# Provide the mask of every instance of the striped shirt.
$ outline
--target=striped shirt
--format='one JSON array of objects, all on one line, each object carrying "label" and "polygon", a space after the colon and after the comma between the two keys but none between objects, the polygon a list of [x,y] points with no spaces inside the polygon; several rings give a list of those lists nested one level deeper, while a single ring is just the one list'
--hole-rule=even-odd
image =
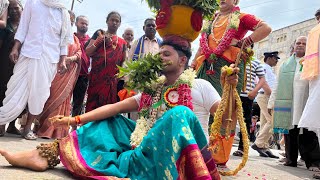
[{"label": "striped shirt", "polygon": [[256,85],[255,82],[256,77],[260,78],[265,76],[265,73],[263,68],[259,60],[255,60],[251,61],[251,69],[250,66],[250,62],[246,67],[246,73],[247,77],[246,90],[245,92],[241,92],[240,96],[244,97],[248,97],[248,93],[254,89]]}]

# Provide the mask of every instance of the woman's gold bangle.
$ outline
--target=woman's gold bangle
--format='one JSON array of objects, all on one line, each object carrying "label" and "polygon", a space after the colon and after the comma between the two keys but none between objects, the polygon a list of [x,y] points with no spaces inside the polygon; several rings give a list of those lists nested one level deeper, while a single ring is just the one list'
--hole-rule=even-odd
[{"label": "woman's gold bangle", "polygon": [[69,115],[68,120],[68,127],[70,127],[70,121],[71,117]]}]

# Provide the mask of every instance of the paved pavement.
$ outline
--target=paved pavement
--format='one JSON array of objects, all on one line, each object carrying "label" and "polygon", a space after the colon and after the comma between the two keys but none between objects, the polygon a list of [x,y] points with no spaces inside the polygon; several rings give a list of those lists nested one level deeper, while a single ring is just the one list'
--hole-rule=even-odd
[{"label": "paved pavement", "polygon": [[[312,172],[307,171],[306,168],[302,167],[294,168],[290,167],[286,167],[277,162],[279,160],[268,158],[263,158],[258,156],[258,153],[251,149],[250,148],[249,159],[247,165],[234,177],[223,177],[222,179],[253,180],[259,179],[262,180],[291,180],[312,179]],[[61,165],[54,169],[39,173],[24,169],[15,168],[10,166],[3,157],[0,157],[0,180],[45,180],[68,179],[73,179],[72,177]],[[32,149],[36,147],[40,142],[49,142],[49,140],[38,139],[37,141],[28,141],[20,138],[20,137],[6,134],[8,135],[0,138],[0,148],[16,152],[22,151],[26,149]],[[237,157],[231,156],[231,159],[228,164],[229,168],[234,168],[240,163],[241,159]],[[276,155],[280,151],[273,150]],[[236,147],[233,148],[235,151]]]}]

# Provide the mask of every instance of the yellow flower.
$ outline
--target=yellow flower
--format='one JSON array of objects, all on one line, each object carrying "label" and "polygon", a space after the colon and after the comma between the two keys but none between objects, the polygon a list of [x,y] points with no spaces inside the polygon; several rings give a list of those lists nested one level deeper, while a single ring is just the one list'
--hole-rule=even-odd
[{"label": "yellow flower", "polygon": [[203,32],[207,32],[211,29],[209,29],[212,23],[212,21],[206,20],[203,22],[202,31]]},{"label": "yellow flower", "polygon": [[239,19],[240,13],[236,11],[237,12],[233,12],[231,16],[230,23],[230,28],[234,29],[238,29],[240,22],[240,17]]},{"label": "yellow flower", "polygon": [[167,78],[163,75],[159,77],[157,81],[159,82],[157,83],[164,83],[166,79]]},{"label": "yellow flower", "polygon": [[299,59],[299,64],[302,65],[303,65],[304,60],[303,57],[300,61]]},{"label": "yellow flower", "polygon": [[227,74],[228,76],[232,74],[233,73],[233,69],[231,67],[225,66],[223,68],[222,66],[222,71],[227,71]]},{"label": "yellow flower", "polygon": [[184,73],[181,74],[179,78],[179,80],[183,81],[181,82],[187,82],[191,84],[189,85],[192,85],[194,80],[196,77],[196,71],[195,71],[191,68],[190,68],[186,70],[185,69]]}]

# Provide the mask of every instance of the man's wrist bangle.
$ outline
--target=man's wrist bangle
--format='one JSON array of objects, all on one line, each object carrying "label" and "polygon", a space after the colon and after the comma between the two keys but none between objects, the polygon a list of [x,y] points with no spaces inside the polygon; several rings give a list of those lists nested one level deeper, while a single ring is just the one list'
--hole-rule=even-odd
[{"label": "man's wrist bangle", "polygon": [[76,125],[80,125],[81,123],[81,119],[79,115],[74,117],[76,118],[75,119]]}]

